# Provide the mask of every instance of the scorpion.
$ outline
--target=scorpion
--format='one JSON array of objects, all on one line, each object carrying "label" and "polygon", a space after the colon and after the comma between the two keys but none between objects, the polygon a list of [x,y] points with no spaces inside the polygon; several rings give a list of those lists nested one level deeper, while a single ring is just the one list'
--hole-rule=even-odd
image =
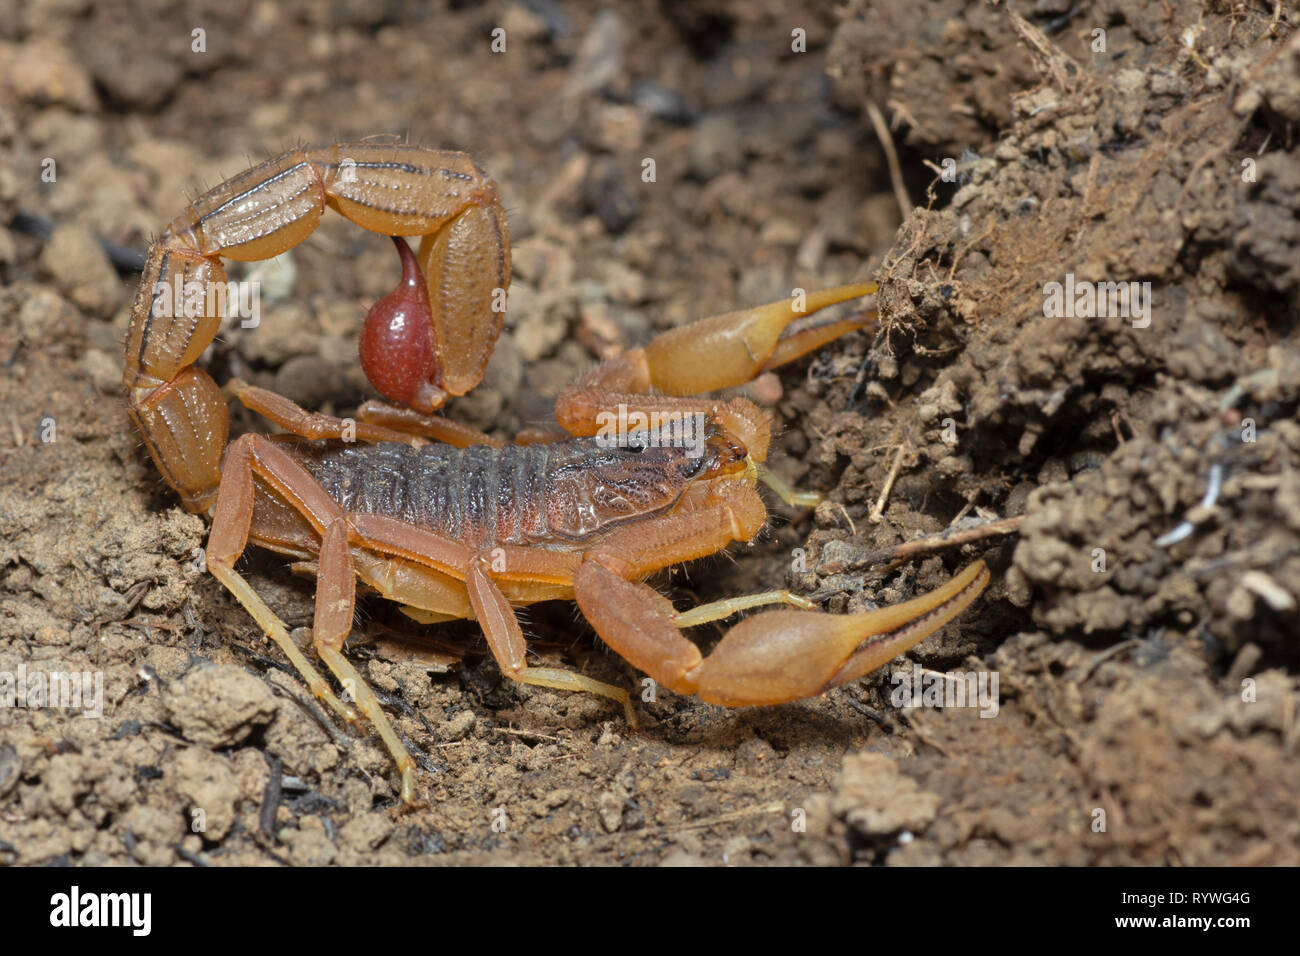
[{"label": "scorpion", "polygon": [[[124,342],[127,408],[160,474],[189,511],[210,517],[205,566],[285,654],[315,696],[354,728],[367,718],[396,762],[403,807],[418,806],[415,763],[372,691],[342,651],[353,626],[358,584],[396,603],[417,621],[475,620],[504,676],[521,683],[600,695],[620,703],[631,727],[637,720],[628,691],[569,669],[530,665],[516,607],[552,600],[574,601],[604,643],[664,688],[726,706],[771,705],[814,696],[866,675],[934,632],[972,603],[990,579],[983,561],[975,561],[936,590],[892,607],[836,615],[783,588],[679,610],[645,581],[652,573],[755,539],[769,517],[756,486],[764,482],[791,505],[812,506],[821,496],[795,492],[764,465],[774,425],[749,399],[700,397],[743,383],[876,321],[874,304],[845,318],[798,321],[830,306],[872,295],[874,283],[847,285],[683,325],[603,361],[562,391],[554,407],[563,435],[523,434],[510,445],[435,412],[480,383],[502,326],[511,269],[508,226],[496,184],[463,152],[367,141],[291,149],[230,179],[196,198],[151,245]],[[365,230],[393,237],[403,270],[399,285],[370,308],[360,333],[359,361],[381,399],[367,400],[350,420],[307,411],[284,396],[233,379],[223,391],[196,362],[217,334],[226,310],[212,292],[227,281],[221,260],[256,261],[280,255],[309,237],[328,206]],[[316,580],[311,647],[345,692],[339,696],[235,565],[249,544],[288,556]],[[742,618],[705,658],[683,630],[766,605],[785,605]],[[230,399],[284,429],[275,435],[244,434],[228,444]],[[604,428],[611,408],[644,425],[612,440]],[[692,443],[681,439],[691,421],[701,426]]]}]

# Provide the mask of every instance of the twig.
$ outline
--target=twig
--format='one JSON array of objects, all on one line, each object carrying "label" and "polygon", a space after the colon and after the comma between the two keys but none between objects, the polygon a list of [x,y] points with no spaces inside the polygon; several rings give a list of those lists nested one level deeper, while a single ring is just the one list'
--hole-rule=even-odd
[{"label": "twig", "polygon": [[905,439],[897,448],[894,460],[876,503],[869,516],[869,520],[872,524],[881,522],[886,503],[900,469],[904,452],[910,445]]},{"label": "twig", "polygon": [[902,178],[901,168],[891,133],[881,112],[874,102],[868,100],[866,106],[868,115],[886,156],[891,182],[903,224],[909,220],[913,208]]},{"label": "twig", "polygon": [[1109,659],[1138,646],[1139,642],[1135,638],[1120,643],[1108,649],[1098,653],[1086,666],[1075,685],[1080,686],[1088,680],[1100,664]]},{"label": "twig", "polygon": [[969,499],[955,517],[949,523],[948,528],[952,528],[959,524],[974,507],[974,499]]},{"label": "twig", "polygon": [[706,828],[719,824],[730,822],[750,816],[767,813],[781,813],[785,809],[780,801],[766,804],[726,813],[706,819],[664,828],[665,832],[671,833],[686,830]]},{"label": "twig", "polygon": [[900,563],[916,556],[934,553],[987,538],[1015,533],[1026,517],[1022,515],[1014,517],[992,521],[972,527],[957,529],[950,528],[936,534],[908,541],[883,549],[873,551],[840,567],[825,567],[826,573],[835,573],[863,568],[884,563]]},{"label": "twig", "polygon": [[1051,76],[1058,88],[1065,92],[1072,92],[1082,72],[1078,63],[1062,50],[1054,45],[1040,29],[1031,24],[1018,14],[1014,8],[1007,7],[1007,15],[1012,27],[1029,48],[1031,59],[1039,73]]},{"label": "twig", "polygon": [[268,765],[268,781],[264,789],[263,800],[259,813],[259,825],[262,833],[269,839],[273,841],[277,840],[277,816],[282,798],[282,777],[283,763],[280,758],[264,752],[263,755]]},{"label": "twig", "polygon": [[838,508],[841,514],[843,515],[849,526],[850,534],[856,537],[857,533],[855,524],[844,505],[839,502],[833,502],[834,506]]},{"label": "twig", "polygon": [[498,733],[558,742],[563,742],[562,738],[528,730],[519,730],[511,728],[493,727],[492,730]]}]

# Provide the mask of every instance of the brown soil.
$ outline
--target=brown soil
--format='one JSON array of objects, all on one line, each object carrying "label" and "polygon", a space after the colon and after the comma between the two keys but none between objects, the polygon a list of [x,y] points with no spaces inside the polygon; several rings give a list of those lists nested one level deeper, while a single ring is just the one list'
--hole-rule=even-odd
[{"label": "brown soil", "polygon": [[[0,863],[801,863],[1294,864],[1300,861],[1299,787],[1300,391],[1300,34],[1272,5],[1156,0],[1040,1],[1025,21],[1000,4],[850,0],[847,7],[722,0],[610,12],[541,0],[402,14],[403,3],[195,4],[187,25],[138,3],[0,5],[0,592],[0,671],[101,671],[105,697],[101,720],[49,708],[0,708]],[[397,814],[394,770],[378,742],[322,719],[283,657],[195,560],[207,530],[161,482],[124,413],[120,348],[135,277],[114,272],[102,240],[139,254],[193,193],[294,142],[357,138],[384,131],[471,153],[502,184],[516,247],[511,312],[487,379],[452,415],[504,435],[546,419],[549,397],[602,354],[689,319],[862,277],[882,283],[880,334],[853,334],[756,388],[782,427],[772,466],[794,484],[830,492],[813,515],[774,506],[772,527],[757,541],[663,579],[680,606],[785,583],[837,612],[904,600],[982,555],[996,575],[977,605],[898,664],[999,674],[1002,703],[994,720],[965,707],[896,709],[888,669],[812,701],[734,712],[661,692],[634,733],[605,701],[504,682],[472,625],[419,628],[379,600],[364,603],[353,653],[419,758],[428,809]],[[236,374],[325,411],[348,412],[366,392],[354,355],[360,316],[398,277],[387,241],[332,216],[263,287],[279,295],[258,330],[228,329],[204,361],[219,379]],[[533,608],[525,620],[537,655],[631,687],[642,675],[601,647],[571,605]],[[1150,282],[1150,319],[1046,316],[1044,286],[1073,281]],[[1019,531],[884,570],[868,553],[947,528],[1024,515]],[[291,626],[310,624],[312,589],[272,557],[247,560],[251,580]],[[890,123],[911,208],[904,224],[870,109]],[[401,636],[437,640],[415,656],[390,642]],[[506,29],[507,52],[490,52],[493,28]]]}]

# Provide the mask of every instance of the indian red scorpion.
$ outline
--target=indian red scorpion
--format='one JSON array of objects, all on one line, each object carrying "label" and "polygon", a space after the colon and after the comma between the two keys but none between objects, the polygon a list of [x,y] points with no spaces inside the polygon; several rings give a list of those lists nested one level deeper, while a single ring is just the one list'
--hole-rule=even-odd
[{"label": "indian red scorpion", "polygon": [[[479,383],[500,331],[511,268],[508,229],[496,186],[464,153],[364,142],[288,151],[221,184],[198,199],[166,229],[150,251],[126,338],[124,376],[130,411],[159,470],[189,510],[211,516],[207,566],[291,660],[314,694],[350,723],[368,717],[398,764],[404,805],[416,802],[415,764],[372,692],[341,650],[353,624],[356,583],[399,603],[418,620],[476,619],[503,674],[524,683],[598,694],[618,701],[635,722],[628,692],[566,669],[530,666],[515,607],[550,600],[574,600],[601,638],[629,662],[672,691],[731,706],[775,704],[823,693],[874,670],[936,630],[971,604],[989,579],[978,560],[935,591],[893,607],[859,614],[825,614],[801,597],[779,589],[679,611],[643,580],[657,569],[709,555],[756,536],[768,518],[756,485],[762,480],[794,504],[815,504],[817,495],[795,495],[764,466],[773,426],[764,412],[744,398],[721,401],[697,396],[742,383],[875,321],[873,308],[836,320],[795,320],[875,291],[867,282],[696,321],[606,361],[561,392],[554,411],[567,435],[507,445],[434,413]],[[353,422],[308,412],[280,395],[235,381],[227,388],[236,399],[282,427],[286,435],[245,434],[229,445],[227,397],[196,361],[215,337],[222,317],[209,295],[197,309],[158,291],[166,285],[209,289],[225,281],[222,259],[261,260],[280,254],[307,238],[328,206],[367,230],[394,237],[402,263],[402,282],[371,309],[361,333],[361,363],[385,400],[364,403]],[[291,557],[317,575],[314,651],[354,699],[342,700],[235,566],[249,542]],[[749,616],[731,629],[707,658],[681,633],[686,628],[772,603],[790,606]],[[602,427],[611,411],[658,425],[609,440]],[[422,237],[415,253],[402,237]]]}]

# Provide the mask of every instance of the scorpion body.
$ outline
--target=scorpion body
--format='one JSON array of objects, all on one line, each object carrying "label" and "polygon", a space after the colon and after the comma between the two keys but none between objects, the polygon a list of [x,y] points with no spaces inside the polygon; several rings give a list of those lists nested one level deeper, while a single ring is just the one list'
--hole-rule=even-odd
[{"label": "scorpion body", "polygon": [[525,445],[452,447],[441,443],[419,446],[389,442],[367,445],[337,442],[290,445],[288,450],[347,513],[381,515],[452,538],[479,550],[502,545],[540,545],[563,550],[590,543],[590,537],[626,522],[668,512],[702,471],[718,472],[725,462],[743,462],[744,448],[711,445],[707,454],[693,457],[682,447],[655,445],[655,436],[649,434],[641,444],[615,446],[591,437]]},{"label": "scorpion body", "polygon": [[[730,706],[774,704],[819,694],[866,674],[931,634],[973,602],[990,577],[978,560],[933,591],[896,606],[855,614],[822,614],[810,600],[781,589],[720,601],[682,612],[644,582],[652,572],[754,539],[768,519],[757,485],[766,482],[790,504],[814,505],[821,496],[794,493],[764,467],[773,427],[768,415],[743,397],[723,402],[700,394],[739,385],[876,321],[873,307],[830,321],[805,317],[876,291],[873,283],[846,285],[701,320],[610,358],[560,393],[554,411],[567,436],[542,436],[542,444],[510,446],[433,412],[479,384],[501,328],[510,274],[509,233],[495,183],[465,154],[403,144],[366,142],[293,149],[210,190],[173,221],[150,250],[126,337],[123,375],[128,410],[161,474],[189,510],[212,517],[206,566],[293,663],[315,696],[352,724],[364,713],[378,731],[401,773],[401,802],[416,804],[415,764],[372,691],[342,650],[353,627],[357,581],[421,620],[474,619],[505,676],[522,683],[601,695],[621,702],[631,725],[636,717],[627,691],[564,668],[531,666],[514,606],[552,599],[574,600],[598,634],[623,657],[670,691]],[[393,237],[402,265],[402,282],[371,308],[361,328],[360,357],[367,379],[388,402],[366,401],[352,421],[311,413],[273,392],[232,381],[224,392],[197,363],[221,326],[223,314],[210,293],[226,284],[222,259],[261,260],[280,254],[306,239],[328,207],[373,232]],[[312,647],[350,697],[341,700],[236,565],[249,543],[288,555],[317,578]],[[609,443],[600,422],[615,408],[640,421],[702,423],[701,444],[686,448],[660,425]],[[747,617],[728,631],[706,659],[682,630],[773,603],[788,606]],[[229,395],[286,430],[273,437],[248,432],[227,445]],[[415,252],[401,237],[419,237]]]}]

